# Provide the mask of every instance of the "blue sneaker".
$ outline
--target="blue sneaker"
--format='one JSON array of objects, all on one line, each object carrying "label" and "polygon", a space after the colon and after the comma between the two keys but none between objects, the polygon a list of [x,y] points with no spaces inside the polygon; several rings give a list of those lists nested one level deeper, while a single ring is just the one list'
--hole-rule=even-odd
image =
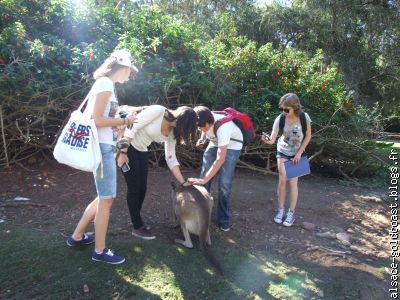
[{"label": "blue sneaker", "polygon": [[95,242],[95,236],[94,234],[90,234],[84,233],[82,239],[80,240],[74,240],[72,237],[72,235],[68,237],[67,241],[66,239],[66,244],[71,247],[82,245],[87,245],[91,244]]},{"label": "blue sneaker", "polygon": [[229,223],[224,223],[220,225],[219,228],[221,230],[225,232],[228,232],[230,229]]},{"label": "blue sneaker", "polygon": [[120,264],[124,262],[125,260],[125,258],[121,256],[115,255],[112,250],[105,248],[102,253],[99,254],[94,251],[93,250],[92,256],[92,260],[96,261],[103,262],[111,264]]}]

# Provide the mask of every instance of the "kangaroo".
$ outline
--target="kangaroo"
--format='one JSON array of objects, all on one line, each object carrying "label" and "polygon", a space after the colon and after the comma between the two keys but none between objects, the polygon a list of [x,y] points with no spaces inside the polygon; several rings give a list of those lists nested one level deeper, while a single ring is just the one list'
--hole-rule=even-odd
[{"label": "kangaroo", "polygon": [[171,183],[173,190],[172,196],[173,204],[173,213],[174,223],[179,222],[184,236],[185,240],[177,239],[174,241],[188,248],[194,248],[190,237],[190,233],[195,234],[199,236],[199,245],[203,254],[217,272],[218,274],[223,275],[222,269],[214,257],[208,250],[206,244],[211,246],[211,242],[209,229],[211,221],[211,215],[213,204],[213,199],[205,188],[201,186],[182,186],[176,187],[174,183]]}]

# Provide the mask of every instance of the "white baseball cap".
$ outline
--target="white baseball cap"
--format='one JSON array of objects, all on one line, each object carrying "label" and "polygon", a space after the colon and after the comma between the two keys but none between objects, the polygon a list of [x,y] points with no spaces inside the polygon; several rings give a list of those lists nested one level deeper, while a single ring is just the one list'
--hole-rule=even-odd
[{"label": "white baseball cap", "polygon": [[137,67],[131,63],[131,58],[132,60],[130,52],[126,49],[117,49],[119,50],[115,50],[110,56],[110,57],[114,57],[118,60],[116,62],[121,65],[125,66],[130,67],[136,72],[138,72],[139,71]]}]

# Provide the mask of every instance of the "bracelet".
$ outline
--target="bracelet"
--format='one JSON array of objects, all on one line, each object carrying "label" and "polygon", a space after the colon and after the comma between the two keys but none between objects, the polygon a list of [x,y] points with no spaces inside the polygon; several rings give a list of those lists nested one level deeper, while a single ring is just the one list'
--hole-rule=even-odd
[{"label": "bracelet", "polygon": [[187,183],[187,179],[183,179],[186,180],[184,182],[179,185],[182,186],[186,183]]},{"label": "bracelet", "polygon": [[124,155],[128,155],[127,152],[123,151],[119,151],[119,153]]}]

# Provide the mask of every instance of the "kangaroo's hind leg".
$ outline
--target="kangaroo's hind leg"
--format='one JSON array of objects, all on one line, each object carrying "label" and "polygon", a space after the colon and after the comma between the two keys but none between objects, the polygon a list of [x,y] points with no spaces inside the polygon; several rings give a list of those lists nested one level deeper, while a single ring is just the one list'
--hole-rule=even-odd
[{"label": "kangaroo's hind leg", "polygon": [[210,246],[211,244],[210,234],[209,229],[207,230],[206,241],[207,245]]},{"label": "kangaroo's hind leg", "polygon": [[186,227],[185,223],[181,223],[181,226],[182,230],[185,240],[175,239],[175,242],[181,244],[186,247],[189,248],[193,248],[193,246],[188,229]]}]

